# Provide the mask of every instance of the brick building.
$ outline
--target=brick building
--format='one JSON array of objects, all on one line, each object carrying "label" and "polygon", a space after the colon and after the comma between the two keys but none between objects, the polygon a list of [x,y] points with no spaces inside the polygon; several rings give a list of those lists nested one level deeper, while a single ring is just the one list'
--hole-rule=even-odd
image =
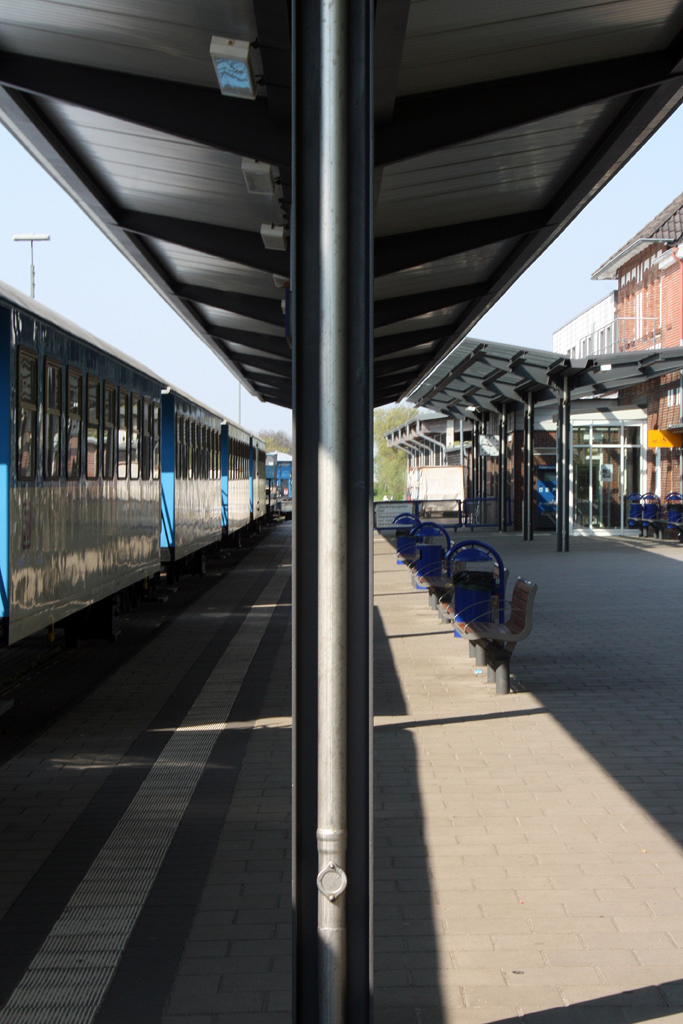
[{"label": "brick building", "polygon": [[[678,373],[665,375],[573,409],[573,530],[617,529],[627,493],[654,491],[661,497],[683,488],[683,419],[681,378]],[[606,358],[612,353],[678,347],[683,344],[683,267],[678,243],[683,239],[683,194],[676,198],[592,274],[594,280],[615,281],[616,289],[553,334],[553,351],[577,359],[599,356]],[[595,464],[613,467],[611,481],[600,484],[593,479]]]},{"label": "brick building", "polygon": [[[617,284],[613,350],[669,348],[683,346],[683,244],[683,193],[675,199],[592,275],[594,280],[614,280]],[[660,495],[682,488],[683,418],[681,380],[679,374],[670,374],[619,393],[619,407],[638,405],[645,408],[647,416],[646,454],[643,487]]]}]

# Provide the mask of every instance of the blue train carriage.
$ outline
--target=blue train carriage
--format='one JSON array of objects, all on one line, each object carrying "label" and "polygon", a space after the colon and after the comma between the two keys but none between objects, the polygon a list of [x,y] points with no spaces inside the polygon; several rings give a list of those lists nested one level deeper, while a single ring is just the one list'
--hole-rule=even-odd
[{"label": "blue train carriage", "polygon": [[248,526],[252,518],[251,449],[249,433],[233,422],[223,419],[221,429],[221,519],[223,536],[226,537]]},{"label": "blue train carriage", "polygon": [[256,436],[250,436],[250,494],[251,516],[252,522],[258,524],[260,520],[264,519],[267,511],[266,496],[266,459],[265,442]]},{"label": "blue train carriage", "polygon": [[162,383],[143,367],[39,303],[0,282],[0,623],[4,642],[13,643],[43,628],[70,623],[97,608],[108,607],[111,624],[111,596],[159,571],[160,481],[160,404]]},{"label": "blue train carriage", "polygon": [[161,515],[161,561],[168,564],[190,564],[188,560],[222,538],[221,511],[221,415],[199,404],[176,388],[165,387],[161,398],[162,412],[162,439],[161,448],[162,470]]}]

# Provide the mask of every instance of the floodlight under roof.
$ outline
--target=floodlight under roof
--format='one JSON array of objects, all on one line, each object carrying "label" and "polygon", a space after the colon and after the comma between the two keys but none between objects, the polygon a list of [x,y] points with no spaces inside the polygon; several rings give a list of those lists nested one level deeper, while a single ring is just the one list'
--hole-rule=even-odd
[{"label": "floodlight under roof", "polygon": [[211,39],[210,54],[213,61],[221,92],[224,95],[253,99],[256,97],[256,88],[250,58],[250,42],[215,36]]},{"label": "floodlight under roof", "polygon": [[242,157],[241,168],[244,177],[248,192],[252,194],[268,195],[273,196],[275,189],[272,165],[264,162],[247,157]]},{"label": "floodlight under roof", "polygon": [[262,224],[260,231],[264,247],[267,249],[284,251],[287,247],[287,235],[285,226],[272,224]]}]

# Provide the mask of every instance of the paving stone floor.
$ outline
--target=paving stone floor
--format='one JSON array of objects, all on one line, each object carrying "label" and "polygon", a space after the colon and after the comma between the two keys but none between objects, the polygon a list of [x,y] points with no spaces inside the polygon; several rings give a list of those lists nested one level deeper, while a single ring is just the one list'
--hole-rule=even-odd
[{"label": "paving stone floor", "polygon": [[518,647],[512,662],[514,693],[497,697],[494,685],[475,675],[465,641],[457,641],[428,608],[426,594],[414,591],[386,539],[375,536],[376,665],[377,1023],[482,1024],[521,1017],[532,1023],[683,1021],[683,781],[681,635],[680,610],[683,605],[683,550],[674,545],[625,539],[575,539],[570,553],[558,554],[549,535],[526,544],[517,536],[494,535],[486,538],[500,550],[513,583],[518,574],[539,584],[532,636]]},{"label": "paving stone floor", "polygon": [[[683,1022],[683,773],[680,609],[683,604],[683,547],[633,539],[575,539],[570,554],[557,554],[549,535],[525,545],[517,535],[485,537],[500,549],[513,581],[518,574],[539,583],[533,632],[513,656],[513,693],[504,697],[474,671],[464,642],[456,641],[407,578],[386,538],[375,536],[376,884],[376,1024],[494,1024],[522,1018],[530,1024]],[[289,528],[280,528],[227,579],[181,616],[169,644],[152,641],[143,659],[111,677],[0,771],[0,1006],[8,998],[22,965],[90,863],[182,718],[181,710],[232,644],[237,652],[247,605],[273,611],[227,723],[213,749],[94,1022],[106,1024],[290,1024],[290,600],[286,588],[274,606],[267,590],[279,565],[286,565]],[[0,1022],[20,1020],[0,1010]]]}]

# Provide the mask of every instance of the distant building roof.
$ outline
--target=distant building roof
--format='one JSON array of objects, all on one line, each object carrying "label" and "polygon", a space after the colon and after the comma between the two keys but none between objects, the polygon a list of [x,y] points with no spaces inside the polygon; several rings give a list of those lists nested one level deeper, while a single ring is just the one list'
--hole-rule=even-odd
[{"label": "distant building roof", "polygon": [[629,259],[645,249],[652,243],[660,241],[667,244],[671,244],[680,240],[683,235],[683,193],[678,196],[619,250],[600,266],[591,276],[593,280],[607,280],[617,278],[619,268]]}]

